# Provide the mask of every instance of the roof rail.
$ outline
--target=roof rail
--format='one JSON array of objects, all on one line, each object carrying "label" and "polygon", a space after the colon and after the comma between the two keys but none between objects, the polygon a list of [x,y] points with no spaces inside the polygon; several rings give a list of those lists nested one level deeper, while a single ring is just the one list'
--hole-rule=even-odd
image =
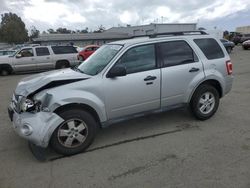
[{"label": "roof rail", "polygon": [[148,38],[157,38],[159,36],[165,37],[168,36],[173,36],[188,35],[206,35],[208,34],[204,31],[200,30],[196,30],[194,31],[187,31],[173,32],[157,33],[149,35],[145,35],[148,36],[150,37]]}]

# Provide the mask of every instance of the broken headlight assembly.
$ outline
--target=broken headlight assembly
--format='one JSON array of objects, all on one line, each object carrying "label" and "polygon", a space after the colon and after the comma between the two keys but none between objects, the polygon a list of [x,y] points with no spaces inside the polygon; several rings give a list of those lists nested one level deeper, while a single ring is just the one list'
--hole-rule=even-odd
[{"label": "broken headlight assembly", "polygon": [[36,112],[40,111],[40,104],[42,103],[35,101],[34,101],[30,99],[24,97],[23,99],[22,97],[20,104],[20,108],[22,112],[32,112],[32,111]]}]

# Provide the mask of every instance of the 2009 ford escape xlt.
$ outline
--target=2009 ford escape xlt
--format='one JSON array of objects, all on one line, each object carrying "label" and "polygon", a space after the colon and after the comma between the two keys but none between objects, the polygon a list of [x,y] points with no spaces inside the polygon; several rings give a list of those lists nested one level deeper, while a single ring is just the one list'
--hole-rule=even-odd
[{"label": "2009 ford escape xlt", "polygon": [[98,126],[103,126],[141,114],[163,111],[183,106],[189,105],[192,112],[197,119],[205,120],[213,116],[219,105],[220,98],[227,94],[231,89],[233,80],[232,69],[232,64],[226,51],[218,40],[202,32],[198,34],[194,32],[183,32],[161,34],[110,43],[101,47],[96,53],[75,69],[67,69],[38,74],[24,79],[19,82],[15,91],[8,111],[15,130],[20,136],[40,147],[46,147],[50,144],[56,152],[66,155],[75,154],[85,150],[93,141]]}]

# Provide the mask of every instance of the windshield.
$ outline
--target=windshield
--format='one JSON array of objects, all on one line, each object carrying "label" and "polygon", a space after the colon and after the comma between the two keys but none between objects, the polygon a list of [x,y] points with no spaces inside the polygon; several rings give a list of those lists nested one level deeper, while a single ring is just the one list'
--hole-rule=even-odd
[{"label": "windshield", "polygon": [[79,71],[92,76],[97,74],[103,70],[109,63],[113,58],[119,51],[122,47],[122,45],[117,45],[111,44],[113,45],[104,45],[98,49],[95,53],[86,60],[78,67]]}]

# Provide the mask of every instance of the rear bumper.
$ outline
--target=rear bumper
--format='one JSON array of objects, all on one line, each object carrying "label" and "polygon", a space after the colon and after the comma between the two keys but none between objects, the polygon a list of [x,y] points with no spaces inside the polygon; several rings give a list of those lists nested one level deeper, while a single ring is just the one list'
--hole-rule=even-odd
[{"label": "rear bumper", "polygon": [[229,76],[228,76],[225,83],[225,87],[223,95],[225,95],[229,93],[231,91],[233,83],[234,77],[235,76],[231,75]]}]

